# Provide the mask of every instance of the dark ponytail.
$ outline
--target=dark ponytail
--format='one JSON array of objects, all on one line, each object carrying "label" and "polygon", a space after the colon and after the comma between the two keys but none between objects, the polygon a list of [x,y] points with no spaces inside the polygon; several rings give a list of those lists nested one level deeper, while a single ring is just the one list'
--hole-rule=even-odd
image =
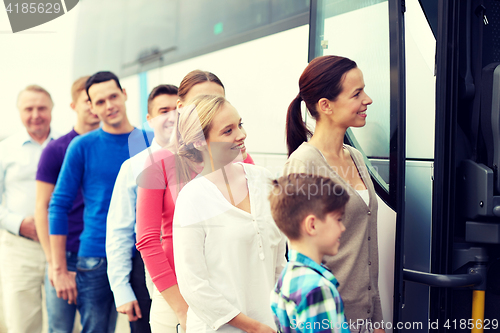
[{"label": "dark ponytail", "polygon": [[288,156],[299,147],[302,143],[307,141],[312,135],[311,129],[308,129],[302,118],[301,106],[302,98],[299,93],[295,99],[291,103],[289,107],[287,112],[286,125],[286,140],[288,151]]},{"label": "dark ponytail", "polygon": [[331,101],[334,101],[342,91],[342,84],[346,73],[357,66],[355,62],[347,58],[338,56],[322,56],[312,60],[306,68],[299,79],[299,94],[291,103],[288,109],[286,124],[286,139],[289,157],[303,142],[308,141],[312,134],[303,121],[300,106],[303,99],[309,113],[317,122],[320,121],[319,113],[316,109],[317,102],[322,98],[326,98]]}]

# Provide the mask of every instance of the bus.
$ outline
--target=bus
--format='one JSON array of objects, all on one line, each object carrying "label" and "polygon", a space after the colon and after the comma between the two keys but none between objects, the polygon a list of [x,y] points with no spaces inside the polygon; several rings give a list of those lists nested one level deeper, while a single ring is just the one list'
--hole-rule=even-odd
[{"label": "bus", "polygon": [[[380,262],[379,282],[386,332],[474,331],[498,330],[500,317],[500,180],[498,175],[500,134],[500,48],[500,2],[492,0],[254,0],[127,0],[80,0],[73,78],[107,69],[118,74],[128,96],[127,106],[129,117],[138,128],[145,124],[148,92],[159,83],[179,84],[184,75],[195,69],[209,70],[219,76],[226,88],[226,96],[241,114],[248,134],[246,146],[256,163],[279,175],[287,156],[285,141],[285,115],[289,104],[298,92],[298,78],[309,61],[321,55],[341,55],[353,59],[364,73],[367,92],[374,101],[369,108],[366,127],[347,131],[345,141],[362,152],[376,188],[379,201],[378,237]],[[314,121],[304,112],[304,118],[310,128],[314,128]]]}]

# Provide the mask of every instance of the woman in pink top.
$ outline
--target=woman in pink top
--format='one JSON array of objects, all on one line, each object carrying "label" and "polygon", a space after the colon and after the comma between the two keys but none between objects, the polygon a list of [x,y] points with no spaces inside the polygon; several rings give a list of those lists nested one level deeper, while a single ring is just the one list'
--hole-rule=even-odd
[{"label": "woman in pink top", "polygon": [[[172,243],[172,223],[176,196],[181,187],[177,183],[178,176],[176,172],[176,157],[167,149],[163,149],[154,153],[151,160],[138,180],[137,207],[137,249],[140,251],[147,269],[156,288],[152,302],[150,320],[152,332],[175,333],[178,322],[184,330],[188,306],[180,294],[175,274]],[[207,94],[221,96],[225,95],[224,86],[220,80],[215,74],[199,70],[195,70],[186,75],[179,86],[177,106],[179,110],[189,101],[201,94]],[[192,164],[188,169],[189,177],[193,178],[196,174],[197,165]],[[243,154],[244,162],[254,164],[252,159],[245,151]]]}]

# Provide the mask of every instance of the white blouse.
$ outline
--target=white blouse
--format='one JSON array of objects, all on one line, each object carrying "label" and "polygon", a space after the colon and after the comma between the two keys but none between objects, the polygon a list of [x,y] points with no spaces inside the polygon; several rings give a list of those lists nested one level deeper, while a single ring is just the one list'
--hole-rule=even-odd
[{"label": "white blouse", "polygon": [[243,332],[227,323],[241,312],[254,319],[276,329],[269,301],[269,296],[286,262],[285,255],[285,239],[272,218],[268,198],[270,188],[271,172],[261,167],[242,163],[245,170],[249,192],[251,214],[230,204],[215,185],[204,177],[197,177],[181,190],[177,199],[174,217],[173,240],[175,268],[180,291],[189,306],[187,317],[187,333],[210,332]]},{"label": "white blouse", "polygon": [[357,190],[357,192],[364,201],[367,206],[369,206],[369,194],[368,189],[364,189],[366,190]]}]

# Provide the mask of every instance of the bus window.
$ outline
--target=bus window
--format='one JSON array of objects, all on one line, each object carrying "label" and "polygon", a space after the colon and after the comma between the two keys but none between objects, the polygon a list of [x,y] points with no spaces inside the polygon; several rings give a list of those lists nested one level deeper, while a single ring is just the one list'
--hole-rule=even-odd
[{"label": "bus window", "polygon": [[[366,125],[362,128],[353,128],[348,131],[347,135],[351,144],[364,153],[367,158],[367,165],[374,179],[388,192],[389,188],[389,156],[390,148],[389,144],[391,136],[390,127],[390,57],[388,1],[378,0],[355,1],[345,0],[319,0],[317,4],[315,25],[317,33],[315,40],[315,56],[330,55],[344,56],[354,60],[363,72],[367,93],[373,100],[373,104],[368,107],[368,115]],[[314,126],[310,117],[307,124]]]}]

